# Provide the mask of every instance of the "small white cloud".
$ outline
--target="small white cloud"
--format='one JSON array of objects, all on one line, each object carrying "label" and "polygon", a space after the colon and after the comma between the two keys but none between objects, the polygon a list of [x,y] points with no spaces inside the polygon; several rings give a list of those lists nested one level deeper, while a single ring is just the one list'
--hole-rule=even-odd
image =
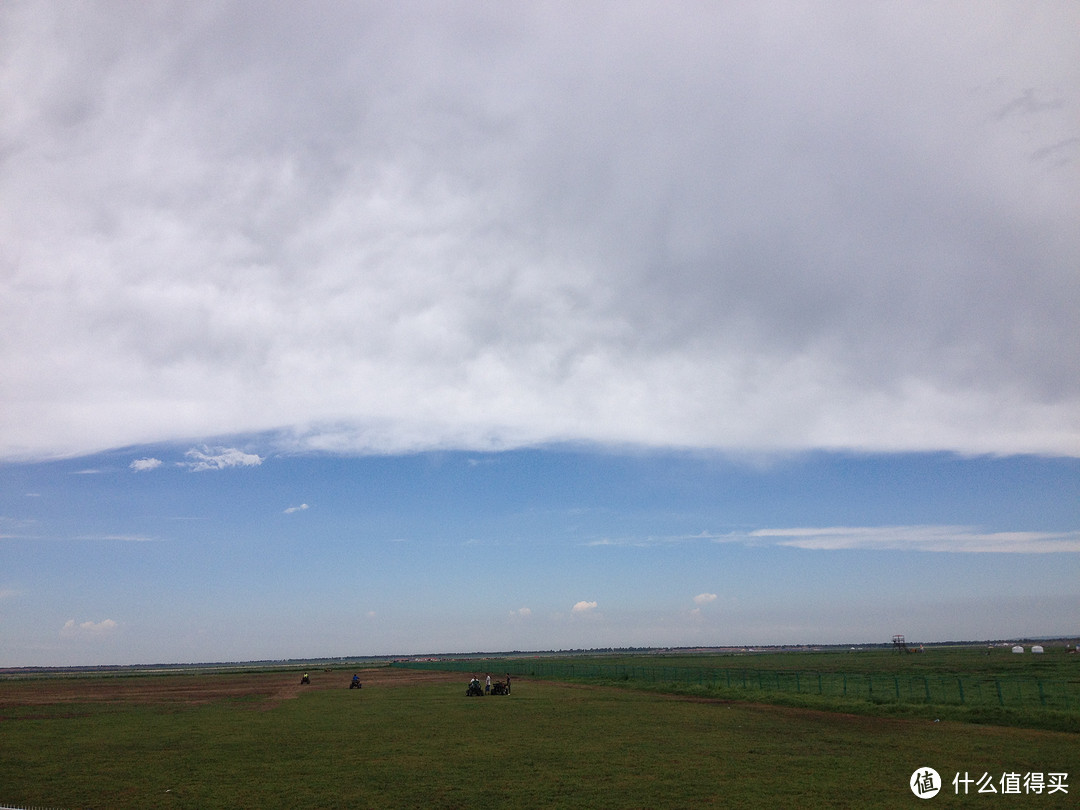
[{"label": "small white cloud", "polygon": [[587,613],[594,610],[598,607],[598,603],[595,601],[579,601],[572,607],[572,613],[579,614]]},{"label": "small white cloud", "polygon": [[225,469],[235,467],[248,467],[257,466],[262,463],[263,458],[255,454],[249,454],[235,448],[211,448],[205,447],[201,449],[193,448],[185,453],[186,457],[193,459],[189,462],[181,462],[181,466],[187,466],[194,472]]},{"label": "small white cloud", "polygon": [[129,466],[133,471],[137,472],[148,471],[161,466],[163,462],[156,458],[149,457],[147,458],[137,459],[132,461]]},{"label": "small white cloud", "polygon": [[112,632],[118,627],[118,623],[111,619],[106,619],[100,622],[86,621],[78,624],[74,619],[69,619],[60,630],[60,636],[67,638],[84,638],[99,637]]},{"label": "small white cloud", "polygon": [[532,612],[530,608],[526,607],[523,607],[516,610],[511,610],[510,615],[511,619],[526,619],[531,617]]},{"label": "small white cloud", "polygon": [[693,598],[694,603],[698,605],[703,605],[708,604],[714,601],[718,598],[717,594],[707,593],[702,593]]},{"label": "small white cloud", "polygon": [[40,536],[29,532],[30,530],[38,521],[30,519],[17,519],[6,517],[0,514],[0,539],[40,539]]},{"label": "small white cloud", "polygon": [[143,535],[125,535],[116,534],[112,535],[82,535],[75,538],[82,541],[107,541],[130,542],[157,542],[159,538]]},{"label": "small white cloud", "polygon": [[961,553],[1075,553],[1080,551],[1080,531],[1052,532],[985,532],[973,527],[942,525],[912,525],[908,526],[858,527],[843,526],[831,527],[764,529],[754,531],[746,535],[751,542],[762,542],[820,551],[851,550],[895,550]]},{"label": "small white cloud", "polygon": [[299,511],[303,511],[309,509],[309,504],[303,503],[298,506],[294,506],[286,508],[283,512],[285,514],[292,514]]},{"label": "small white cloud", "polygon": [[19,596],[21,592],[18,590],[10,588],[0,588],[0,600],[10,599]]}]

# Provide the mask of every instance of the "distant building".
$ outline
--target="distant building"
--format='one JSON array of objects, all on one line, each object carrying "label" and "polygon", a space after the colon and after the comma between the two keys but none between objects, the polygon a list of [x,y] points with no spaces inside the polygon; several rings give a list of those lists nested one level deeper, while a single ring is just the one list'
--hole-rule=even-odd
[{"label": "distant building", "polygon": [[1024,649],[1023,646],[1018,645],[1013,647],[1012,648],[1012,652],[1015,653],[1020,654],[1024,653]]},{"label": "distant building", "polygon": [[1034,645],[1031,649],[1032,654],[1040,654],[1044,653],[1044,648],[1040,645]]}]

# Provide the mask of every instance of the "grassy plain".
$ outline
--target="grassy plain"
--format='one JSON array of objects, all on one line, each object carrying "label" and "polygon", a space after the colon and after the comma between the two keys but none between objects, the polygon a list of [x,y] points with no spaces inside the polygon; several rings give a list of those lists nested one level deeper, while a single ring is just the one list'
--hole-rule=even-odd
[{"label": "grassy plain", "polygon": [[517,673],[619,685],[678,694],[765,701],[776,704],[887,716],[918,717],[1080,732],[1080,656],[1061,644],[1045,645],[1045,654],[1013,655],[1008,646],[964,645],[927,647],[924,652],[902,655],[884,648],[715,654],[583,655],[560,659],[526,658],[506,660],[505,667]]},{"label": "grassy plain", "polygon": [[935,802],[1075,807],[1080,782],[1054,795],[954,796],[952,774],[1068,773],[1070,783],[1080,772],[1080,736],[1068,733],[916,719],[888,718],[659,693],[609,686],[516,679],[510,697],[465,698],[463,676],[383,668],[362,673],[364,690],[349,691],[347,671],[312,673],[312,686],[299,688],[297,672],[30,679],[0,682],[0,803],[77,808],[358,807],[688,808],[707,807],[894,807],[918,804],[907,783],[916,767],[934,767],[948,783]]},{"label": "grassy plain", "polygon": [[[774,651],[723,654],[695,654],[677,653],[647,656],[652,663],[685,666],[728,667],[746,667],[775,670],[810,670],[826,672],[871,672],[885,674],[938,674],[991,675],[1008,677],[1080,678],[1080,657],[1060,643],[1044,645],[1045,654],[1036,655],[1026,652],[1021,655],[1011,653],[1011,645],[997,646],[966,644],[930,646],[919,652],[899,654],[892,648],[828,648],[820,650]],[[640,662],[640,656],[611,656],[604,660],[626,663]]]}]

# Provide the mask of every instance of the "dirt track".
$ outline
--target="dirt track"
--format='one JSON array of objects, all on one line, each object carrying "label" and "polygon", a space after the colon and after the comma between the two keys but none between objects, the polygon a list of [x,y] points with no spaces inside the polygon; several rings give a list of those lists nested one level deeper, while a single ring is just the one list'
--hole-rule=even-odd
[{"label": "dirt track", "polygon": [[[13,707],[102,702],[197,705],[226,699],[261,698],[269,701],[269,705],[297,696],[306,690],[348,689],[353,671],[309,671],[311,684],[300,685],[300,672],[286,672],[227,674],[164,674],[125,676],[38,677],[0,682],[0,709]],[[364,688],[382,688],[434,683],[466,683],[463,674],[381,667],[357,671]]]}]

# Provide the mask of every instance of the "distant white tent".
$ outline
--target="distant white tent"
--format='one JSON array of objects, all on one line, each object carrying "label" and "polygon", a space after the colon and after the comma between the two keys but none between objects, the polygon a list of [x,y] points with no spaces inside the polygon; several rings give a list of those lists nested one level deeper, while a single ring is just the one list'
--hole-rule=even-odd
[{"label": "distant white tent", "polygon": [[1034,645],[1031,649],[1032,654],[1040,654],[1044,653],[1044,648],[1040,645]]},{"label": "distant white tent", "polygon": [[1012,648],[1012,652],[1015,653],[1020,654],[1024,653],[1024,649],[1023,646],[1021,646],[1017,645]]}]

